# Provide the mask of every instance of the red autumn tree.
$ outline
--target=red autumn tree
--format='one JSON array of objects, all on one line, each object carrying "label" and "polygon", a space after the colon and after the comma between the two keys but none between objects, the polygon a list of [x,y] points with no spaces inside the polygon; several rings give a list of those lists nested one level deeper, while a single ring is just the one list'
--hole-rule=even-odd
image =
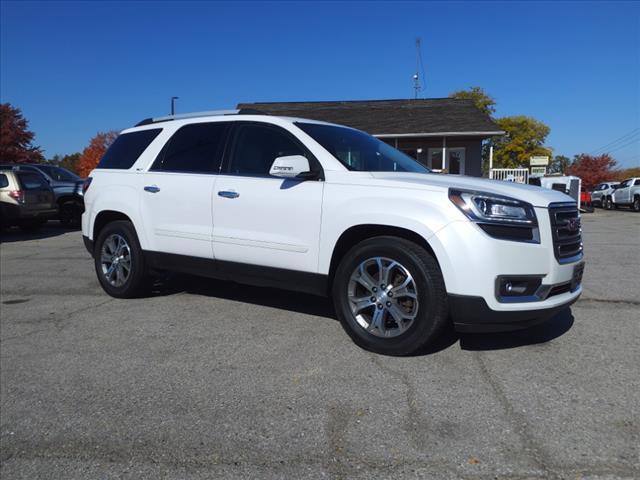
[{"label": "red autumn tree", "polygon": [[88,146],[83,151],[77,163],[77,172],[82,177],[86,177],[96,166],[108,148],[118,136],[118,132],[114,131],[107,132],[99,132],[92,138]]},{"label": "red autumn tree", "polygon": [[613,170],[616,165],[616,161],[608,154],[593,156],[585,154],[575,155],[573,163],[566,169],[566,174],[581,177],[583,189],[590,190],[603,181],[607,181],[612,179],[615,172]]},{"label": "red autumn tree", "polygon": [[37,163],[43,161],[43,156],[40,147],[33,145],[34,133],[28,129],[28,122],[23,116],[21,110],[12,106],[8,103],[0,104],[0,162],[5,163]]}]

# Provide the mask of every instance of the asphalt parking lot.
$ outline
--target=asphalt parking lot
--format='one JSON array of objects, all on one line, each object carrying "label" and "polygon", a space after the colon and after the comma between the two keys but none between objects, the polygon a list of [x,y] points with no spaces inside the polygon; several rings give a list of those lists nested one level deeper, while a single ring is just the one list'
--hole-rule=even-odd
[{"label": "asphalt parking lot", "polygon": [[170,278],[151,298],[125,301],[109,298],[100,289],[79,232],[65,230],[53,224],[37,235],[26,236],[18,231],[3,234],[0,250],[0,474],[3,479],[220,478],[516,478],[640,478],[640,215],[627,211],[598,211],[583,216],[587,263],[582,300],[541,327],[510,334],[449,336],[425,355],[406,358],[383,357],[356,348],[334,318],[328,301],[310,296],[189,277]]}]

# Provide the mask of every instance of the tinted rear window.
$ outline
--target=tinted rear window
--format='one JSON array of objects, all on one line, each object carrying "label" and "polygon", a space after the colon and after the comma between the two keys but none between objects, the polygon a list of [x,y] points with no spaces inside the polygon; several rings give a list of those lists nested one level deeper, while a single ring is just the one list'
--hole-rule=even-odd
[{"label": "tinted rear window", "polygon": [[26,190],[32,190],[49,189],[49,186],[46,180],[41,174],[28,172],[17,172],[17,176],[23,189]]},{"label": "tinted rear window", "polygon": [[0,174],[0,188],[4,188],[8,186],[9,184],[7,176],[4,174]]},{"label": "tinted rear window", "polygon": [[105,169],[128,169],[136,162],[139,157],[150,144],[158,135],[162,129],[152,129],[122,134],[117,138],[104,155],[96,168]]},{"label": "tinted rear window", "polygon": [[159,154],[151,169],[155,171],[163,171],[197,173],[206,173],[217,172],[225,144],[229,122],[212,122],[210,123],[197,123],[184,126],[175,133]]}]

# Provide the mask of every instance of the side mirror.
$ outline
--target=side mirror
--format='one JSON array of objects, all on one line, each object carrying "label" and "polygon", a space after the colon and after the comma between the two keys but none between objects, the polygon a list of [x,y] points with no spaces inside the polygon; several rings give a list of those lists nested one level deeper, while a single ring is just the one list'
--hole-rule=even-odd
[{"label": "side mirror", "polygon": [[311,171],[308,159],[301,155],[292,155],[288,156],[283,156],[275,159],[270,169],[269,174],[276,177],[285,178],[296,178],[307,179],[312,177],[313,175]]}]

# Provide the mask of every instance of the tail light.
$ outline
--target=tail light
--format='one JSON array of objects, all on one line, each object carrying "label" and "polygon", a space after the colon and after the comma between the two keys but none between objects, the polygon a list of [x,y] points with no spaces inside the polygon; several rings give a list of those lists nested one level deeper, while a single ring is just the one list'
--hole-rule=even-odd
[{"label": "tail light", "polygon": [[9,197],[13,198],[15,200],[20,203],[24,203],[25,201],[25,192],[21,190],[16,190],[8,192]]},{"label": "tail light", "polygon": [[82,187],[82,191],[83,195],[85,194],[89,187],[92,181],[92,177],[89,177],[85,179],[83,184]]}]

